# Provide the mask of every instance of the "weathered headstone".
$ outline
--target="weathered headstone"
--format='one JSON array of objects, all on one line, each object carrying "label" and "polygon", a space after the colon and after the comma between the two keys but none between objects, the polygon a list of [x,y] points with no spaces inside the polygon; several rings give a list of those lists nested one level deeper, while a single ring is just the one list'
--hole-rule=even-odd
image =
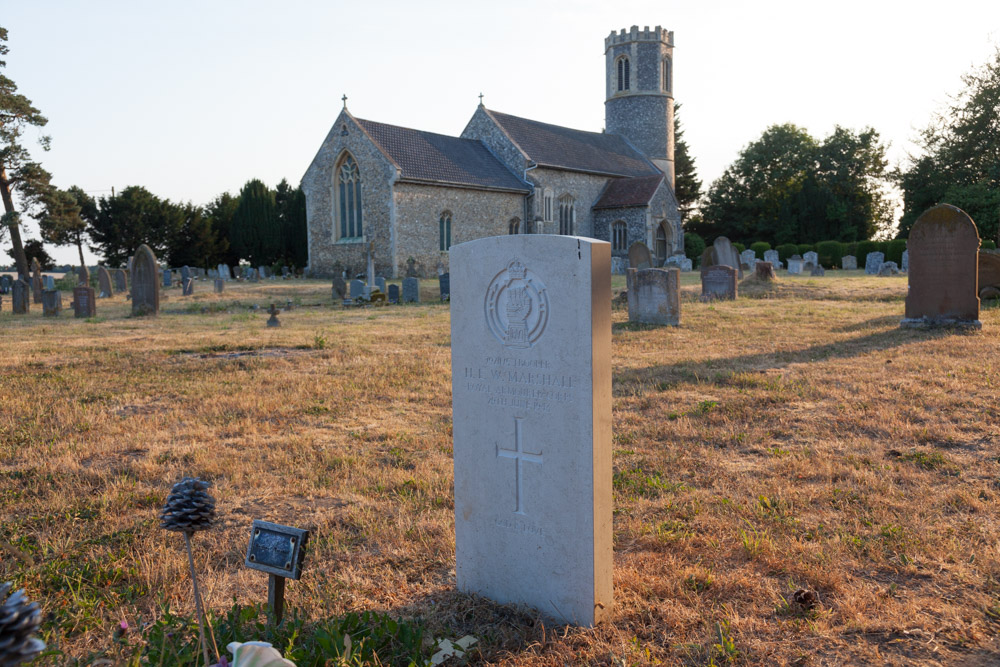
[{"label": "weathered headstone", "polygon": [[419,279],[415,277],[407,277],[403,279],[402,288],[402,299],[403,303],[420,302],[419,285]]},{"label": "weathered headstone", "polygon": [[810,276],[825,276],[825,268],[819,265],[814,265],[810,271]]},{"label": "weathered headstone", "polygon": [[375,278],[375,285],[384,295],[386,292],[386,281],[384,277],[379,276]]},{"label": "weathered headstone", "polygon": [[348,296],[347,291],[347,286],[342,276],[335,276],[332,283],[333,300],[342,300]]},{"label": "weathered headstone", "polygon": [[400,301],[400,289],[398,285],[394,284],[389,284],[387,291],[388,299],[389,303],[394,304],[398,304]]},{"label": "weathered headstone", "polygon": [[110,272],[103,266],[98,266],[98,280],[100,293],[99,297],[111,297],[114,293],[111,276]]},{"label": "weathered headstone", "polygon": [[880,266],[877,275],[885,277],[886,276],[890,276],[899,275],[900,271],[898,267],[895,262],[883,262]]},{"label": "weathered headstone", "polygon": [[266,266],[261,265],[258,269],[259,274],[262,280],[268,278],[270,274]]},{"label": "weathered headstone", "polygon": [[740,260],[741,264],[745,270],[753,270],[757,260],[755,250],[747,249],[740,253]]},{"label": "weathered headstone", "polygon": [[218,273],[218,277],[224,280],[228,281],[231,277],[228,265],[220,263],[217,268]]},{"label": "weathered headstone", "polygon": [[986,250],[980,249],[978,253],[978,284],[980,292],[980,299],[984,298],[982,293],[985,288],[1000,288],[1000,250]]},{"label": "weathered headstone", "polygon": [[943,204],[934,207],[923,213],[913,225],[908,237],[909,267],[905,314],[900,326],[908,327],[931,325],[959,325],[979,328],[978,264],[977,257],[980,241],[975,223],[965,212],[951,205]]},{"label": "weathered headstone", "polygon": [[8,294],[11,289],[13,281],[10,276],[5,274],[6,275],[0,276],[0,294]]},{"label": "weathered headstone", "polygon": [[277,316],[281,311],[277,309],[275,304],[272,303],[270,308],[267,312],[270,314],[270,318],[268,320],[266,324],[267,327],[280,327],[281,325],[280,321],[278,320]]},{"label": "weathered headstone", "polygon": [[286,279],[290,277],[291,277],[291,272],[288,266],[282,266],[281,269],[282,277]]},{"label": "weathered headstone", "polygon": [[442,301],[450,300],[450,272],[447,272],[440,275],[439,277],[440,297]]},{"label": "weathered headstone", "polygon": [[43,312],[43,317],[51,317],[58,316],[62,310],[61,291],[52,289],[50,290],[43,290],[42,300]]},{"label": "weathered headstone", "polygon": [[114,282],[114,287],[116,292],[124,292],[128,291],[128,277],[126,271],[123,269],[116,269],[113,274]]},{"label": "weathered headstone", "polygon": [[132,259],[131,302],[133,316],[158,315],[160,302],[159,269],[157,259],[152,250],[147,245],[141,244]]},{"label": "weathered headstone", "polygon": [[180,272],[181,282],[183,286],[185,281],[192,277],[190,268],[186,265],[181,267]]},{"label": "weathered headstone", "polygon": [[417,277],[416,261],[413,257],[407,258],[407,267],[405,277]]},{"label": "weathered headstone", "polygon": [[802,273],[804,264],[804,260],[797,254],[789,258],[787,272],[790,274],[797,275]]},{"label": "weathered headstone", "polygon": [[727,237],[721,236],[713,241],[713,246],[715,257],[715,264],[729,266],[735,269],[739,279],[743,279],[743,274],[739,255],[734,247]]},{"label": "weathered headstone", "polygon": [[653,268],[644,270],[627,269],[627,294],[629,321],[647,324],[678,326],[680,318],[680,270],[675,268]]},{"label": "weathered headstone", "polygon": [[771,281],[776,279],[776,274],[773,266],[770,262],[764,261],[759,261],[755,267],[755,275],[758,280],[767,281]]},{"label": "weathered headstone", "polygon": [[735,299],[737,295],[737,274],[735,268],[725,265],[709,266],[701,272],[702,291],[701,300],[726,299]]},{"label": "weathered headstone", "polygon": [[908,250],[904,250],[902,254],[901,263],[901,270],[904,272],[908,272],[909,262],[909,254]]},{"label": "weathered headstone", "polygon": [[42,280],[41,267],[37,258],[32,258],[31,271],[32,271],[31,280],[32,297],[35,304],[40,304],[42,301],[42,293],[43,289]]},{"label": "weathered headstone", "polygon": [[683,254],[678,254],[667,258],[664,262],[663,268],[679,268],[682,272],[693,270],[692,261]]},{"label": "weathered headstone", "polygon": [[875,275],[878,273],[879,269],[884,261],[884,253],[880,252],[871,252],[866,255],[865,272],[869,275]]},{"label": "weathered headstone", "polygon": [[77,271],[77,284],[89,286],[90,284],[90,273],[88,268],[86,265],[82,265]]},{"label": "weathered headstone", "polygon": [[162,277],[163,281],[162,286],[168,288],[172,286],[172,271],[168,268],[164,268],[162,271]]},{"label": "weathered headstone", "polygon": [[366,286],[361,280],[353,279],[350,284],[350,297],[355,300],[368,298],[368,294],[365,288]]},{"label": "weathered headstone", "polygon": [[182,296],[189,296],[193,295],[195,282],[193,278],[189,277],[184,279],[182,283]]},{"label": "weathered headstone", "polygon": [[764,251],[764,261],[771,264],[773,270],[780,269],[781,265],[779,258],[779,254],[777,250],[772,249]]},{"label": "weathered headstone", "polygon": [[88,318],[96,316],[96,293],[94,288],[88,286],[80,285],[73,289],[73,300],[74,316],[77,318]]},{"label": "weathered headstone", "polygon": [[456,579],[459,590],[485,596],[499,602],[531,605],[558,622],[589,626],[612,615],[611,323],[610,244],[567,236],[507,235],[485,238],[451,247],[450,266],[456,273],[456,290],[451,296]]},{"label": "weathered headstone", "polygon": [[12,310],[13,314],[28,314],[30,310],[31,297],[30,286],[26,281],[18,279],[13,282],[12,293]]},{"label": "weathered headstone", "polygon": [[852,255],[844,255],[841,260],[843,270],[857,270],[857,261],[856,256]]},{"label": "weathered headstone", "polygon": [[649,249],[645,244],[640,241],[636,241],[630,245],[628,252],[629,262],[629,267],[638,270],[652,268],[652,257]]},{"label": "weathered headstone", "polygon": [[238,264],[233,267],[233,273],[234,279],[239,280],[243,280],[243,267]]},{"label": "weathered headstone", "polygon": [[225,286],[225,280],[222,278],[214,278],[214,291],[217,295],[223,293]]},{"label": "weathered headstone", "polygon": [[818,253],[814,251],[806,251],[802,256],[805,263],[807,265],[811,264],[810,270],[814,267],[819,266],[818,257]]}]

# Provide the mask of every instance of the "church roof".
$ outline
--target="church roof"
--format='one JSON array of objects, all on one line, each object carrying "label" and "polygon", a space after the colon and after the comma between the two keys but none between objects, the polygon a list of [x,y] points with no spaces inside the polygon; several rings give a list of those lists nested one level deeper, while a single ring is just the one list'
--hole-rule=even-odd
[{"label": "church roof", "polygon": [[530,186],[523,182],[509,170],[479,141],[464,139],[360,119],[355,119],[371,138],[401,170],[400,180],[428,182],[524,192],[530,190]]},{"label": "church roof", "polygon": [[593,208],[595,209],[645,206],[649,204],[663,180],[662,174],[630,178],[612,179],[607,185]]},{"label": "church roof", "polygon": [[608,175],[625,176],[642,176],[658,173],[657,168],[620,135],[582,131],[523,118],[495,111],[487,110],[489,114],[531,161],[543,166]]}]

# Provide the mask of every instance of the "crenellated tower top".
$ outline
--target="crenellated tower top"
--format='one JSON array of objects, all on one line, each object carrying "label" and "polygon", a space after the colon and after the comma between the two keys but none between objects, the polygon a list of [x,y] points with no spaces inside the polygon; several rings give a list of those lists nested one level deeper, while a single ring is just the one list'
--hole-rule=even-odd
[{"label": "crenellated tower top", "polygon": [[674,47],[674,33],[658,26],[651,30],[649,26],[645,26],[641,31],[637,25],[633,25],[628,31],[622,29],[617,33],[612,31],[605,41],[605,45],[606,51],[613,46],[623,44],[630,42],[645,41],[662,42],[670,47]]}]

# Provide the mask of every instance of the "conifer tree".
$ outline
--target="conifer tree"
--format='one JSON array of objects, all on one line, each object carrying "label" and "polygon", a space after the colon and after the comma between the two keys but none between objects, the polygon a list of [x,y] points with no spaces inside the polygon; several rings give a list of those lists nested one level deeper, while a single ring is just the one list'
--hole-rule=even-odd
[{"label": "conifer tree", "polygon": [[692,212],[701,196],[702,181],[697,176],[694,160],[690,153],[689,147],[683,137],[683,131],[678,115],[681,105],[675,105],[674,128],[675,147],[674,154],[675,182],[675,194],[677,198],[683,223],[687,222],[690,218]]},{"label": "conifer tree", "polygon": [[253,179],[245,184],[240,193],[240,200],[233,217],[230,240],[234,253],[242,260],[247,260],[252,265],[270,264],[281,259],[284,249],[275,200],[275,194],[258,179]]}]

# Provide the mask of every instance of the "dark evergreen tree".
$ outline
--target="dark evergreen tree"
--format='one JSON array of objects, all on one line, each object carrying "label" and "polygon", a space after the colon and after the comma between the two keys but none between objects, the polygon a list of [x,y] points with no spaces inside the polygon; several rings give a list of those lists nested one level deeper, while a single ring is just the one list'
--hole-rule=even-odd
[{"label": "dark evergreen tree", "polygon": [[201,207],[188,203],[179,207],[182,214],[182,221],[176,237],[172,241],[166,253],[166,258],[170,265],[175,267],[184,266],[210,267],[226,261],[224,257],[228,242],[220,238],[210,219]]},{"label": "dark evergreen tree", "polygon": [[43,240],[56,245],[73,245],[77,248],[81,267],[85,265],[83,247],[87,237],[87,231],[96,219],[98,210],[95,199],[75,185],[64,191],[52,188],[46,199],[44,208],[38,220]]},{"label": "dark evergreen tree", "polygon": [[306,218],[305,195],[300,187],[292,188],[284,178],[276,188],[275,198],[282,229],[284,242],[284,261],[294,267],[303,268],[308,262],[308,244]]},{"label": "dark evergreen tree", "polygon": [[234,252],[239,259],[248,261],[252,266],[272,264],[281,260],[284,250],[281,228],[275,203],[275,194],[259,180],[253,179],[245,184],[241,191],[237,208],[234,214],[230,234],[230,242]]},{"label": "dark evergreen tree", "polygon": [[157,197],[141,186],[129,186],[113,197],[100,197],[96,219],[88,230],[95,251],[103,256],[104,263],[114,266],[124,266],[140,244],[146,244],[156,253],[158,258],[165,257],[173,242],[177,238],[184,223],[184,212],[182,208]]},{"label": "dark evergreen tree", "polygon": [[47,252],[42,241],[35,239],[29,239],[24,244],[24,250],[30,267],[33,259],[37,259],[40,265],[41,269],[46,271],[54,268],[55,263],[53,259]]},{"label": "dark evergreen tree", "polygon": [[240,259],[233,248],[231,240],[232,225],[235,214],[240,202],[239,198],[225,192],[218,196],[205,207],[205,216],[209,219],[213,231],[217,236],[221,245],[220,258],[208,264],[225,263],[230,266],[238,265]]},{"label": "dark evergreen tree", "polygon": [[679,117],[680,104],[676,104],[675,108],[674,125],[675,148],[674,155],[675,181],[675,194],[677,198],[683,223],[687,222],[701,195],[702,181],[697,178],[696,168],[688,146],[683,137],[683,131]]}]

